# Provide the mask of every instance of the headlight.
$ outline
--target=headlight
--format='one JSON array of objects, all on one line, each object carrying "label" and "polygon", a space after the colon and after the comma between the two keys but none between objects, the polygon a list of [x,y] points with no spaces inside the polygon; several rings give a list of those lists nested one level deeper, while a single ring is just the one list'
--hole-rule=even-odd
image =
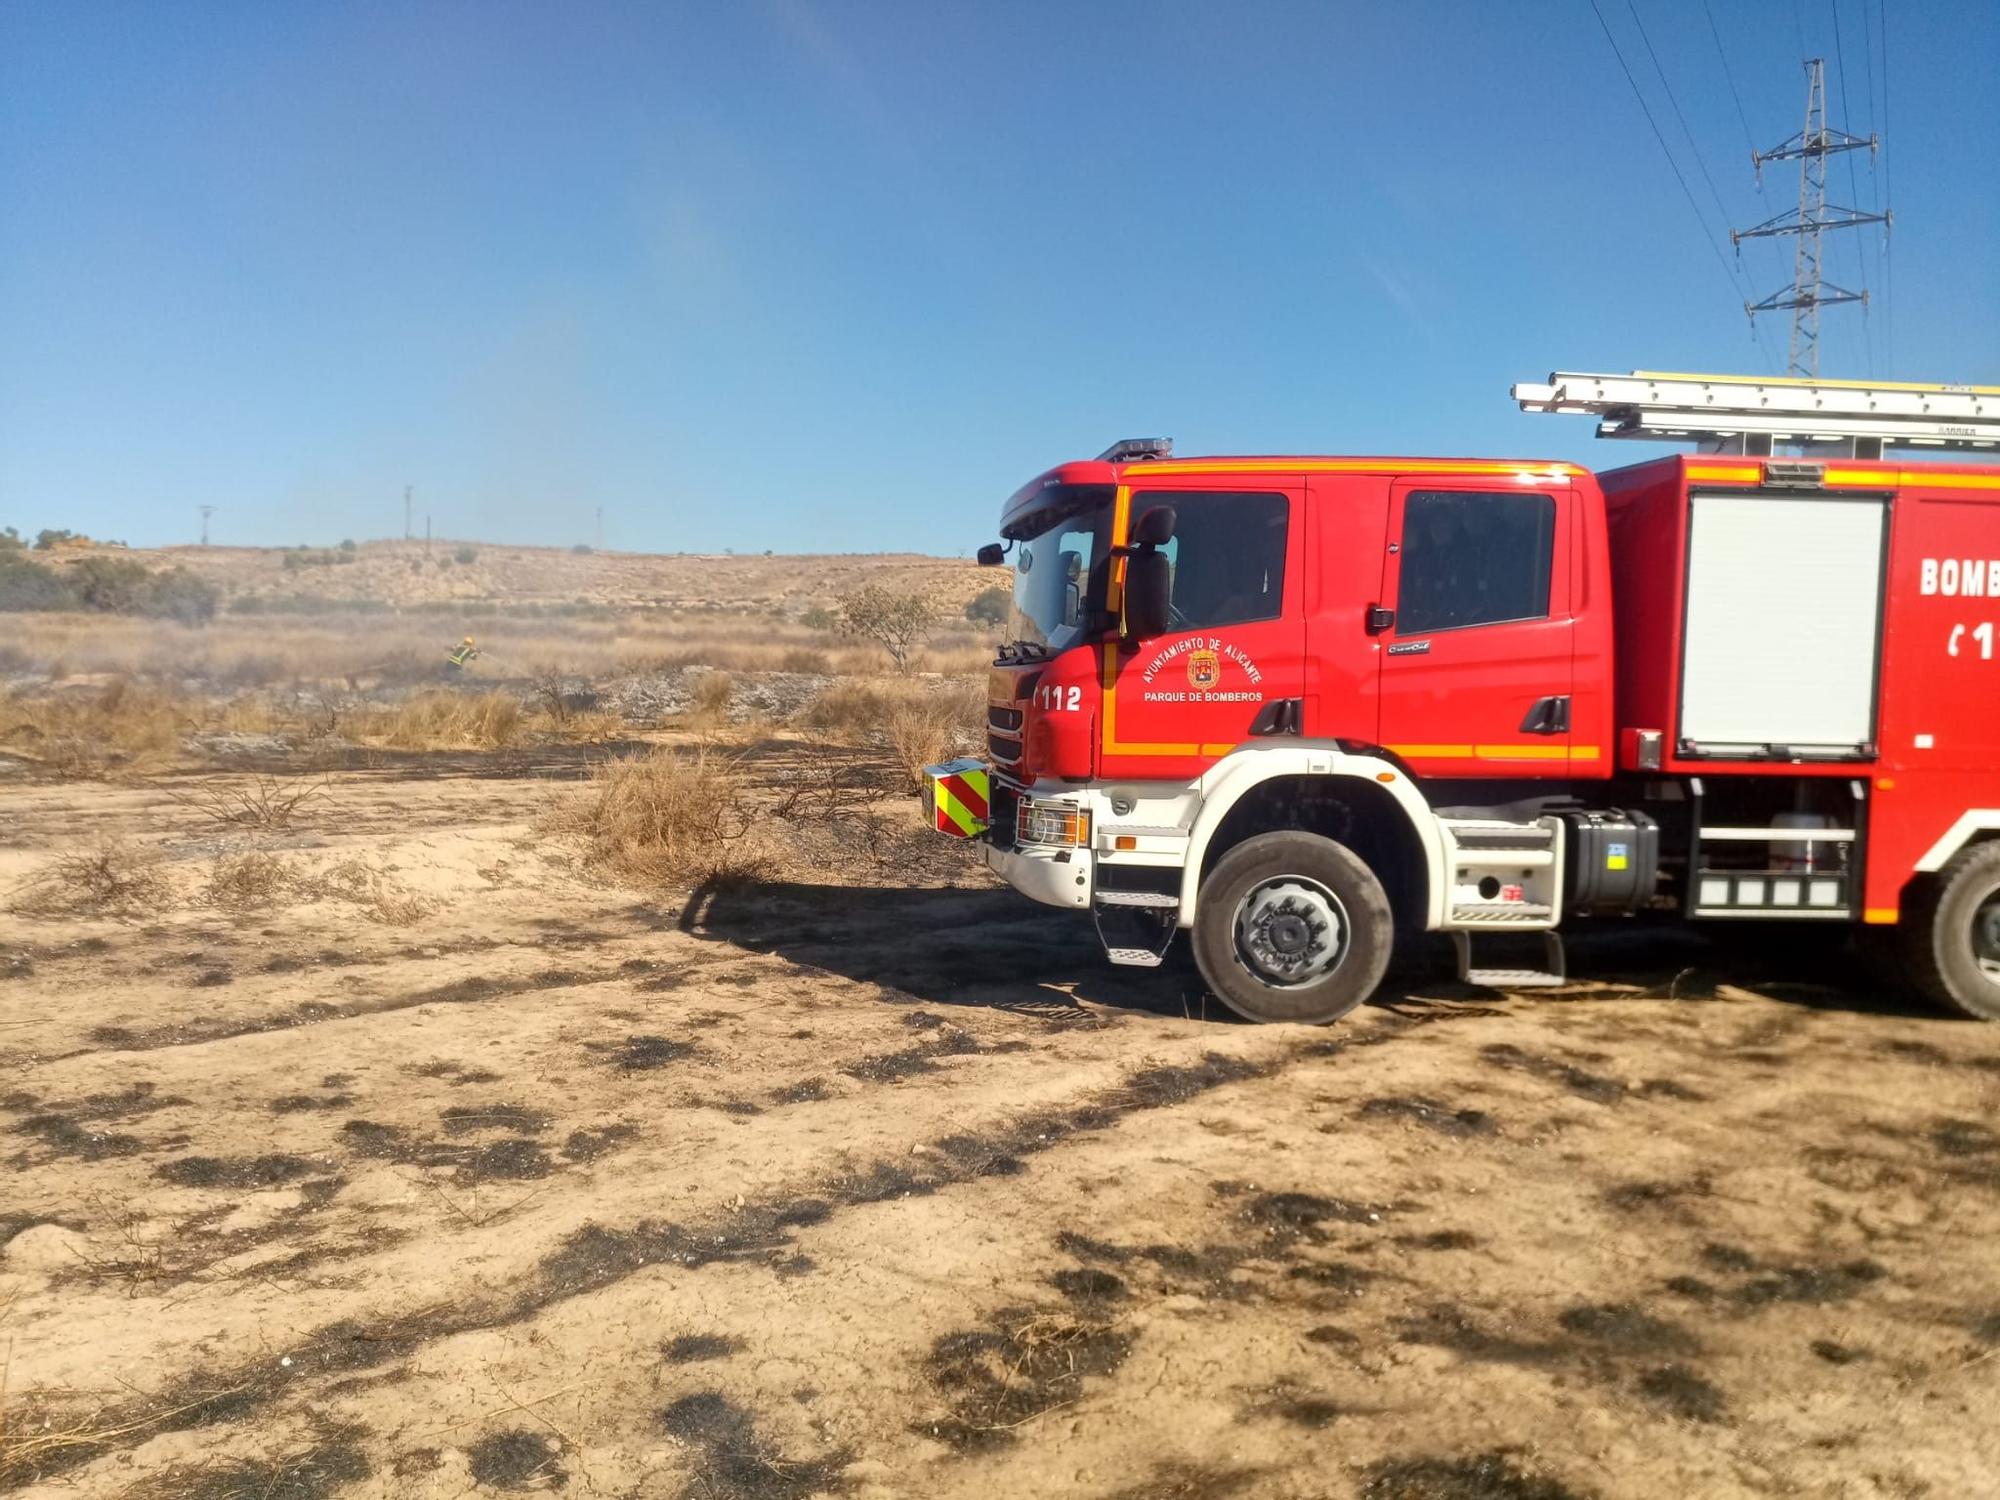
[{"label": "headlight", "polygon": [[1023,801],[1018,808],[1016,824],[1017,843],[1082,847],[1089,845],[1091,824],[1090,812],[1062,803]]}]

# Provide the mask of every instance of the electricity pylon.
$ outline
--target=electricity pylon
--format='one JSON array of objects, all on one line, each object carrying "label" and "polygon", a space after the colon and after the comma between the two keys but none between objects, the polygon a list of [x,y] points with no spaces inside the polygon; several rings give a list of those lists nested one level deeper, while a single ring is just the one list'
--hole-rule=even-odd
[{"label": "electricity pylon", "polygon": [[1800,164],[1799,206],[1746,230],[1730,230],[1734,245],[1750,238],[1796,236],[1794,280],[1789,286],[1745,307],[1753,321],[1758,312],[1792,311],[1788,375],[1815,379],[1819,372],[1819,308],[1868,300],[1867,290],[1855,292],[1824,280],[1821,273],[1821,236],[1825,231],[1891,223],[1891,216],[1826,204],[1825,165],[1827,157],[1858,149],[1879,150],[1879,137],[1860,138],[1827,125],[1825,118],[1823,59],[1813,58],[1805,63],[1810,85],[1803,131],[1766,152],[1752,154],[1759,177],[1764,163],[1797,159]]}]

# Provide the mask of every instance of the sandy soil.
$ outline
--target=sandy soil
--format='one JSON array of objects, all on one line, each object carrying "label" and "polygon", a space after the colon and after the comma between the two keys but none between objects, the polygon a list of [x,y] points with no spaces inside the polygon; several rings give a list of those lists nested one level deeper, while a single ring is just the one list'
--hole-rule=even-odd
[{"label": "sandy soil", "polygon": [[[1234,1025],[1207,1008],[1188,968],[1136,975],[1104,967],[1086,922],[1038,909],[966,870],[919,887],[815,879],[687,897],[594,885],[533,831],[550,781],[517,761],[490,774],[344,773],[284,852],[302,862],[362,861],[392,899],[376,907],[331,898],[240,915],[183,903],[128,920],[0,917],[0,1353],[6,1361],[0,1488],[45,1497],[688,1496],[1360,1496],[1375,1500],[1679,1496],[1963,1497],[2000,1492],[1993,1400],[2000,1356],[2000,1032],[1899,1009],[1858,988],[1662,940],[1584,946],[1580,967],[1620,977],[1517,998],[1465,991],[1414,968],[1349,1023],[1325,1032]],[[153,790],[14,784],[0,794],[0,884],[108,831],[150,840],[186,878],[225,845],[195,809]]]}]

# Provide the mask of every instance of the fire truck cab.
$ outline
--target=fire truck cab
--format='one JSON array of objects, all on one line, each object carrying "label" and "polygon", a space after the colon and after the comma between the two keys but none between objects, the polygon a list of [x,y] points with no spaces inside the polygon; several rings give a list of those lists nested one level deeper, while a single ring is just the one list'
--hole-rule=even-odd
[{"label": "fire truck cab", "polygon": [[[1958,1011],[2000,1020],[2000,468],[1884,462],[1880,446],[1928,435],[1935,409],[1895,428],[1875,408],[1844,433],[1813,402],[1837,384],[1562,375],[1515,392],[1531,410],[1594,410],[1629,435],[1687,434],[1736,451],[1668,457],[1597,475],[1565,462],[1449,458],[1175,457],[1165,441],[1131,441],[1047,472],[1014,493],[983,561],[1013,563],[1014,619],[990,676],[987,757],[929,768],[931,808],[941,831],[977,838],[987,865],[1033,899],[1094,914],[1112,962],[1154,966],[1185,928],[1206,984],[1253,1020],[1332,1021],[1374,992],[1398,934],[1448,933],[1467,981],[1510,989],[1564,979],[1563,930],[1579,921],[1655,913],[1695,921],[1814,923],[1894,932],[1914,985]],[[2000,393],[1915,387],[1971,408],[1959,447],[2000,438]],[[1793,410],[1791,430],[1755,431],[1776,404]],[[1773,457],[1777,441],[1800,445],[1806,458]]]}]

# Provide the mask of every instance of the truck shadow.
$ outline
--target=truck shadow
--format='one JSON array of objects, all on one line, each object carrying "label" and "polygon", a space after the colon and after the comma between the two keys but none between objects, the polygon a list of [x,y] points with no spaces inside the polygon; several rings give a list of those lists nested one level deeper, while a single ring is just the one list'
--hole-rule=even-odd
[{"label": "truck shadow", "polygon": [[[1244,1025],[1207,991],[1193,965],[1185,933],[1159,969],[1111,967],[1087,915],[1039,907],[1009,890],[857,887],[790,882],[711,881],[693,892],[677,920],[681,931],[882,988],[890,1002],[986,1007],[1077,1025],[1106,1024],[1108,1011]],[[1404,946],[1371,1005],[1410,1020],[1491,1014],[1500,1005],[1716,1000],[1732,987],[1805,1009],[1935,1019],[1935,1012],[1870,975],[1839,937],[1814,945],[1745,930],[1707,939],[1678,925],[1637,924],[1582,932],[1570,941],[1572,984],[1557,992],[1524,991],[1517,997],[1456,982],[1447,943],[1433,936]]]},{"label": "truck shadow", "polygon": [[1229,1012],[1206,993],[1180,938],[1160,969],[1117,968],[1109,965],[1088,915],[1038,907],[1010,890],[869,888],[787,882],[712,881],[695,890],[682,909],[678,926],[691,936],[730,944],[892,991],[885,1000],[1004,1009],[1057,1023],[1104,1024],[1104,1010],[1235,1023]]}]

